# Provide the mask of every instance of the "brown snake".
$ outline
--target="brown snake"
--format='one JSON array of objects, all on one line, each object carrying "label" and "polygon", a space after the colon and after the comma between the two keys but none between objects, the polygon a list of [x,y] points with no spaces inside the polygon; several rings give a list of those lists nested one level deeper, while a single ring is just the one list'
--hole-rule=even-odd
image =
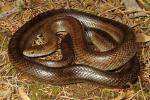
[{"label": "brown snake", "polygon": [[[38,79],[43,80],[52,84],[62,85],[63,84],[68,84],[86,81],[94,82],[107,87],[124,88],[128,87],[128,83],[134,83],[137,79],[137,75],[139,71],[139,66],[138,61],[135,56],[136,52],[137,52],[138,46],[135,41],[135,37],[131,29],[127,26],[116,21],[102,17],[98,17],[94,15],[74,10],[68,10],[61,9],[55,10],[48,11],[38,15],[29,21],[24,25],[17,31],[15,33],[11,39],[9,45],[8,52],[11,63],[15,66],[15,68],[22,72],[32,76]],[[44,56],[51,53],[57,49],[57,38],[56,34],[60,32],[64,32],[68,33],[62,41],[61,46],[63,58],[58,61],[45,61],[33,59],[32,57],[37,57]],[[35,47],[29,46],[31,39],[36,33],[39,29],[43,30],[45,35],[46,33],[48,35],[47,40],[48,42],[43,45]],[[88,41],[92,42],[97,48],[101,49],[102,48],[101,52],[97,52],[90,49],[89,50]],[[26,48],[29,48],[31,52],[23,53]],[[79,61],[79,64],[72,64],[73,60]],[[32,48],[34,52],[35,50],[35,54],[32,54]],[[102,38],[101,33],[104,33],[104,36]],[[36,48],[40,48],[36,52]]]}]

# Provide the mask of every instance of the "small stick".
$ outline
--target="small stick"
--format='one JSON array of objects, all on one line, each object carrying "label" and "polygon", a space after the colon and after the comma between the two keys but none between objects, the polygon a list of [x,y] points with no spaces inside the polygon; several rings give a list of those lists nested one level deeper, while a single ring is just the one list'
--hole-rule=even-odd
[{"label": "small stick", "polygon": [[143,10],[138,4],[136,1],[137,0],[122,0],[127,10],[127,11],[131,11],[136,12],[133,17],[142,17],[143,15],[143,17],[148,15],[143,11]]},{"label": "small stick", "polygon": [[0,19],[4,18],[2,17],[7,17],[19,11],[18,10],[17,8],[13,8],[12,10],[6,12],[0,13]]}]

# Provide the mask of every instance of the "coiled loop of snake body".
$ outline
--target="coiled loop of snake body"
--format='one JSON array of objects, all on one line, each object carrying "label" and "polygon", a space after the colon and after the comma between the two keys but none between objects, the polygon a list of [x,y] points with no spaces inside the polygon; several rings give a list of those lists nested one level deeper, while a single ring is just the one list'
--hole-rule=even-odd
[{"label": "coiled loop of snake body", "polygon": [[[107,18],[99,17],[91,14],[78,11],[74,10],[68,10],[61,9],[57,10],[53,10],[40,14],[29,21],[18,30],[14,35],[10,41],[8,50],[9,56],[11,62],[16,68],[22,72],[30,75],[38,79],[43,80],[52,84],[57,84],[59,85],[64,84],[68,84],[86,81],[94,82],[107,87],[124,88],[128,87],[127,83],[129,82],[133,83],[137,80],[137,76],[139,69],[139,65],[135,55],[137,51],[137,45],[135,41],[135,37],[133,33],[129,27],[125,25]],[[36,55],[28,54],[23,54],[26,47],[31,47],[27,44],[32,41],[29,40],[35,35],[35,33],[39,28],[43,29],[48,36],[48,41],[45,45],[40,47],[47,49],[44,51],[43,49],[37,50],[36,56],[42,56],[52,52],[56,50],[57,46],[57,38],[56,33],[61,32],[67,32],[68,34],[64,39],[61,44],[63,58],[58,61],[49,61],[35,60],[31,58]],[[96,52],[88,48],[88,44],[87,40],[91,42],[99,48],[99,44],[107,48],[103,51],[103,47],[101,52]],[[98,40],[101,36],[99,32],[103,32],[105,36],[102,38],[106,40]],[[72,64],[73,60],[79,61],[79,64]],[[102,43],[106,41],[108,43]],[[35,46],[33,49],[35,50]],[[48,50],[48,52],[45,51]]]}]

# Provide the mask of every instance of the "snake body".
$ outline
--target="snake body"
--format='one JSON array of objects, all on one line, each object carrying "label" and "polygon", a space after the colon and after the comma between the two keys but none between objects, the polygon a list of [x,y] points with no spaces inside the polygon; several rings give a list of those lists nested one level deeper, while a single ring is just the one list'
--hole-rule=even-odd
[{"label": "snake body", "polygon": [[[52,84],[58,84],[58,85],[75,83],[79,82],[88,81],[97,83],[107,87],[124,88],[128,87],[128,82],[134,83],[137,79],[137,75],[139,71],[139,65],[136,57],[135,56],[138,47],[135,41],[135,37],[131,29],[127,26],[118,22],[106,18],[100,17],[87,13],[75,10],[68,10],[60,9],[58,10],[51,10],[38,15],[29,21],[18,30],[14,34],[9,43],[8,53],[11,63],[20,71],[41,80],[43,80]],[[50,53],[56,49],[57,38],[54,33],[63,32],[67,32],[68,34],[63,40],[61,45],[63,58],[58,61],[36,61],[27,56],[23,54],[24,49],[26,48],[29,41],[35,33],[33,32],[46,25],[44,24],[49,22],[48,27],[49,38],[48,40],[52,45],[49,50],[54,49]],[[97,48],[102,48],[97,44],[101,44],[99,38],[96,38],[101,35],[96,35],[97,31],[96,30],[103,31],[108,35],[112,38],[113,43],[107,41],[112,41],[109,39],[103,42],[108,42],[103,47],[105,47],[103,52],[95,52],[89,49],[88,48],[86,40],[93,41],[93,44],[98,45]],[[80,62],[78,64],[70,64],[74,59]],[[84,31],[90,29],[86,34]],[[40,56],[43,54],[41,52]],[[120,70],[114,71],[116,69]],[[92,32],[93,30],[95,34]],[[46,53],[42,55],[46,55]],[[114,43],[115,47],[113,45]]]}]

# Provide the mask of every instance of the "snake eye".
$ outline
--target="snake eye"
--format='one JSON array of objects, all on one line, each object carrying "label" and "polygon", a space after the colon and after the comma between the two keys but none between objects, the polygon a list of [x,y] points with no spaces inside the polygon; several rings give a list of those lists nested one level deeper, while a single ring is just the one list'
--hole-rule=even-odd
[{"label": "snake eye", "polygon": [[31,54],[34,54],[34,51],[31,51]]}]

